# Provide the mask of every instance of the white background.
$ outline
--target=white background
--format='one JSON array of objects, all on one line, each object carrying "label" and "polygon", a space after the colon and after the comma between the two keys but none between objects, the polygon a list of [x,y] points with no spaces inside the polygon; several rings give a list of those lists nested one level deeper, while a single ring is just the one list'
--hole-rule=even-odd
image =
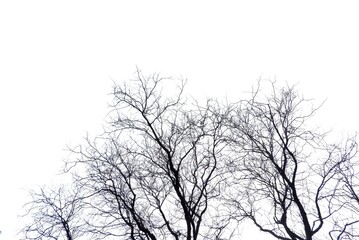
[{"label": "white background", "polygon": [[[19,239],[15,232],[22,227],[17,216],[22,213],[21,207],[26,200],[26,189],[31,189],[38,185],[51,184],[68,153],[63,150],[68,145],[77,145],[87,132],[93,136],[101,132],[106,114],[113,80],[120,82],[131,77],[137,65],[146,73],[159,72],[166,76],[182,76],[188,79],[189,91],[198,96],[239,96],[260,78],[273,79],[298,85],[298,89],[306,96],[320,101],[327,99],[320,115],[320,125],[340,131],[357,131],[359,119],[357,107],[359,97],[357,85],[359,78],[359,5],[356,1],[207,1],[49,1],[31,1],[1,0],[0,5],[0,220],[1,240]],[[260,239],[246,227],[245,239]]]}]

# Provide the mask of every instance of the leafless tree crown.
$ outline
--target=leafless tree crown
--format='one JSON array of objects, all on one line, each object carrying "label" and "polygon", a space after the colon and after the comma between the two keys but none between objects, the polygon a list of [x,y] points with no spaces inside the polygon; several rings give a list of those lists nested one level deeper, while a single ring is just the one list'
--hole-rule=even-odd
[{"label": "leafless tree crown", "polygon": [[243,221],[250,221],[260,230],[278,239],[289,240],[310,240],[328,238],[339,240],[359,238],[359,233],[355,228],[358,222],[358,163],[356,159],[357,145],[355,136],[334,144],[327,143],[326,133],[310,128],[309,121],[318,109],[298,94],[294,87],[277,88],[276,83],[270,83],[270,94],[265,95],[257,88],[250,99],[223,105],[219,101],[208,99],[204,105],[186,97],[184,90],[186,83],[183,79],[162,78],[157,74],[146,76],[138,69],[135,79],[121,85],[115,85],[109,121],[104,134],[94,139],[86,138],[86,143],[73,149],[74,157],[66,163],[66,169],[73,174],[75,190],[65,197],[63,188],[36,193],[29,209],[34,223],[23,229],[27,239],[72,239],[84,237],[95,239],[187,239],[237,239],[238,225]]}]

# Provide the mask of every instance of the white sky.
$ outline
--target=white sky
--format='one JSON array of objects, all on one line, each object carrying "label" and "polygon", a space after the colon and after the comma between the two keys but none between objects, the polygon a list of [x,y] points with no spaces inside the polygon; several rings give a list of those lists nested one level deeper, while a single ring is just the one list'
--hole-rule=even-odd
[{"label": "white sky", "polygon": [[[359,101],[357,84],[359,80],[359,3],[355,1],[255,1],[82,1],[35,1],[1,0],[0,5],[0,186],[0,240],[15,240],[15,230],[20,228],[17,217],[25,200],[26,192],[22,189],[30,189],[37,185],[50,183],[68,153],[62,150],[69,144],[76,145],[88,131],[92,136],[100,132],[106,113],[113,79],[119,81],[128,79],[138,66],[148,73],[161,72],[165,75],[182,76],[188,79],[190,91],[201,96],[236,96],[249,89],[259,77],[297,83],[303,95],[321,100],[328,99],[322,110],[323,125],[341,130],[358,130],[359,117],[356,106]],[[255,239],[250,233],[248,239]]]}]

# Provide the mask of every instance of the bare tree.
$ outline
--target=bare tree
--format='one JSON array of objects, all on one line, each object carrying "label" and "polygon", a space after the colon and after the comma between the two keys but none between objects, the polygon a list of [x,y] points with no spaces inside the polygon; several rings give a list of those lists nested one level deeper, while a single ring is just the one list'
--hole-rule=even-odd
[{"label": "bare tree", "polygon": [[103,134],[93,139],[86,137],[86,143],[70,150],[74,153],[64,168],[73,174],[75,187],[70,193],[63,189],[34,192],[27,216],[32,216],[33,222],[23,230],[27,239],[74,239],[81,236],[94,239],[117,239],[148,240],[166,239],[187,240],[212,239],[220,240],[234,238],[239,222],[244,219],[249,220],[262,231],[282,240],[310,240],[328,238],[340,240],[358,238],[358,231],[354,229],[358,222],[358,164],[355,160],[357,145],[355,136],[336,144],[327,144],[327,134],[310,128],[308,124],[318,108],[314,108],[310,102],[300,97],[293,87],[277,89],[272,82],[270,96],[262,97],[260,89],[254,90],[251,99],[221,106],[218,101],[208,100],[203,104],[187,99],[184,93],[185,81],[181,79],[162,78],[157,74],[146,76],[138,69],[135,79],[122,85],[115,85],[113,92],[113,102],[108,123]]},{"label": "bare tree", "polygon": [[228,189],[230,202],[236,211],[237,215],[251,220],[260,230],[268,233],[278,239],[307,240],[316,239],[315,235],[322,229],[325,221],[333,216],[343,209],[345,204],[337,200],[338,187],[337,173],[341,165],[353,158],[356,153],[356,141],[346,140],[346,147],[342,148],[338,145],[331,145],[326,143],[326,134],[321,134],[317,129],[311,130],[307,124],[317,109],[306,103],[310,103],[299,96],[293,87],[279,89],[272,83],[272,91],[268,97],[262,97],[258,89],[254,91],[251,99],[242,101],[229,119],[230,130],[229,140],[235,156],[230,163],[233,173],[233,179],[238,183],[232,182],[232,188]]},{"label": "bare tree", "polygon": [[111,125],[104,135],[93,140],[87,139],[87,145],[73,150],[81,156],[73,162],[69,162],[68,166],[76,165],[84,171],[75,177],[84,190],[96,195],[87,203],[93,210],[89,224],[92,233],[99,237],[120,237],[124,239],[219,239],[223,236],[230,238],[230,233],[226,233],[227,215],[219,212],[221,207],[219,197],[225,176],[225,170],[221,153],[225,143],[221,141],[224,130],[223,125],[223,117],[226,113],[218,114],[217,105],[209,100],[203,108],[196,103],[188,104],[183,96],[185,82],[181,80],[165,79],[156,74],[146,77],[138,69],[135,80],[129,85],[115,86],[113,94],[114,98]]},{"label": "bare tree", "polygon": [[22,234],[24,235],[24,239],[60,239],[73,240],[83,235],[84,235],[83,228],[84,224],[81,213],[82,213],[82,199],[77,188],[68,190],[62,186],[55,189],[41,188],[37,191],[32,191],[31,196],[33,200],[25,205],[27,212],[23,217],[27,219],[28,217],[30,223],[22,229]]}]

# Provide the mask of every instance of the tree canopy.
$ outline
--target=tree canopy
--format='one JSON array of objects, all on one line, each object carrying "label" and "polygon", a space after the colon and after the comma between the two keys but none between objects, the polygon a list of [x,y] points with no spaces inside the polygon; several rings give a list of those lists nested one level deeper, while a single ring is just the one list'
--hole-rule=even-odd
[{"label": "tree canopy", "polygon": [[[185,89],[186,81],[181,79],[162,78],[159,74],[145,75],[138,69],[135,80],[113,86],[113,99],[105,132],[94,139],[87,137],[85,143],[71,149],[72,156],[65,166],[65,171],[72,174],[73,186],[61,186],[56,189],[41,189],[32,193],[33,199],[26,207],[29,224],[23,228],[24,239],[174,239],[178,240],[215,239],[237,239],[239,235],[238,228],[243,221],[251,222],[258,229],[277,239],[289,240],[336,239],[359,239],[359,232],[355,229],[359,219],[358,176],[357,142],[355,135],[334,143],[328,142],[328,134],[310,125],[310,120],[320,108],[301,96],[293,86],[280,87],[274,82],[259,81],[250,98],[231,103],[208,99],[202,103],[186,95]],[[261,91],[263,83],[267,91]]]}]

